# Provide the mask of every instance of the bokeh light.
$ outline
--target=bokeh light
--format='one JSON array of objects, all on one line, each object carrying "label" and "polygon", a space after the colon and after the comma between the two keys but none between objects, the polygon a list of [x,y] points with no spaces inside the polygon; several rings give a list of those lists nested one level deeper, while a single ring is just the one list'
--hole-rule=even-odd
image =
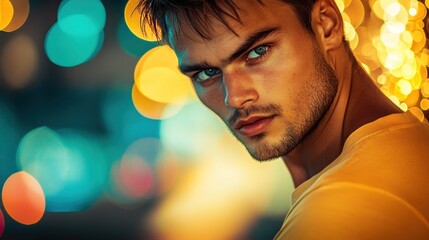
[{"label": "bokeh light", "polygon": [[188,78],[179,71],[178,66],[178,60],[173,50],[168,46],[159,46],[147,52],[139,61],[136,66],[134,74],[135,85],[142,94],[155,101],[165,103],[179,103],[188,99],[193,93],[191,82]]},{"label": "bokeh light", "polygon": [[157,41],[156,35],[152,32],[151,28],[147,25],[144,25],[144,31],[142,30],[141,25],[141,19],[137,7],[139,3],[139,0],[129,0],[126,5],[124,13],[124,17],[126,24],[132,33],[136,36],[144,40],[149,41]]},{"label": "bokeh light", "polygon": [[2,236],[5,228],[5,222],[3,213],[0,209],[0,237]]},{"label": "bokeh light", "polygon": [[38,223],[43,216],[45,211],[45,197],[42,188],[37,180],[30,174],[24,171],[20,171],[11,175],[4,184],[2,192],[2,199],[5,210],[13,219],[20,223],[28,225]]},{"label": "bokeh light", "polygon": [[5,44],[2,54],[0,57],[0,68],[5,82],[8,87],[16,89],[22,88],[28,86],[32,80],[33,80],[38,69],[38,55],[35,43],[30,37],[23,35],[18,35]]},{"label": "bokeh light", "polygon": [[[14,10],[13,15],[13,16],[10,22],[3,30],[5,32],[11,32],[16,30],[20,28],[26,21],[29,15],[30,9],[30,7],[29,0],[9,0],[12,5]],[[2,7],[3,9],[3,5],[1,5]],[[1,8],[0,12],[2,12]],[[1,26],[0,29],[1,31]]]},{"label": "bokeh light", "polygon": [[164,67],[154,67],[143,72],[136,80],[135,84],[139,91],[145,96],[155,101],[166,103],[179,103],[186,100],[189,95],[190,91],[190,84],[189,80],[181,75],[177,72]]},{"label": "bokeh light", "polygon": [[159,140],[155,138],[142,138],[132,143],[125,151],[122,157],[116,173],[116,178],[118,186],[123,194],[130,199],[135,200],[141,199],[145,197],[148,198],[153,195],[155,188],[155,182],[154,169],[163,152],[163,148]]},{"label": "bokeh light", "polygon": [[[350,0],[346,1],[338,0],[339,5],[343,5],[350,4],[344,9],[345,33],[352,36],[350,25],[356,29],[356,37],[359,37],[359,42],[354,50],[354,54],[362,64],[367,66],[367,71],[378,85],[384,94],[403,110],[407,110],[413,107],[421,107],[420,101],[424,95],[424,81],[427,77],[427,67],[429,63],[428,50],[425,48],[426,44],[426,36],[424,30],[425,25],[423,21],[427,15],[427,10],[423,3],[416,0],[409,1],[389,0],[375,0],[367,2],[356,0]],[[361,16],[369,16],[363,20]],[[354,47],[352,41],[350,46]]]},{"label": "bokeh light", "polygon": [[71,67],[79,65],[88,61],[92,58],[98,53],[101,48],[104,41],[104,34],[102,31],[97,37],[91,36],[73,36],[65,33],[59,28],[58,24],[54,24],[46,36],[45,45],[45,50],[50,60],[54,63],[60,66],[67,67]]},{"label": "bokeh light", "polygon": [[74,36],[83,37],[94,36],[98,36],[103,29],[105,25],[106,19],[106,13],[103,5],[101,1],[97,0],[66,0],[62,1],[58,11],[58,24],[62,31],[67,34]]},{"label": "bokeh light", "polygon": [[124,156],[121,161],[121,163],[116,176],[118,185],[120,188],[121,192],[129,198],[135,200],[140,200],[145,197],[149,197],[153,194],[154,186],[154,175],[151,168],[147,162],[143,159],[137,156]]},{"label": "bokeh light", "polygon": [[248,230],[256,219],[265,214],[282,215],[286,213],[289,205],[287,200],[289,191],[292,187],[291,181],[281,168],[281,161],[261,164],[251,158],[247,152],[233,137],[228,134],[214,145],[209,146],[216,149],[216,154],[207,148],[201,150],[200,160],[204,158],[199,164],[188,165],[175,187],[161,202],[150,220],[153,228],[164,239],[241,239],[239,236]]},{"label": "bokeh light", "polygon": [[163,67],[178,71],[178,59],[174,51],[170,47],[166,45],[162,45],[154,48],[149,51],[142,56],[138,62],[135,69],[134,75],[134,79],[138,79],[141,74],[145,71],[152,68],[157,67]]},{"label": "bokeh light", "polygon": [[40,183],[45,193],[47,205],[47,211],[53,212],[76,211],[84,209],[91,205],[103,190],[107,175],[107,166],[103,159],[101,152],[101,148],[97,144],[90,140],[90,136],[82,136],[78,133],[70,130],[62,130],[60,134],[46,127],[41,127],[31,131],[24,136],[20,143],[17,154],[18,164],[22,170],[26,171],[33,175]]},{"label": "bokeh light", "polygon": [[[119,146],[123,150],[136,140],[143,138],[159,138],[160,121],[148,118],[141,115],[135,109],[130,92],[131,92],[131,87],[119,87],[110,89],[107,93],[103,103],[102,114],[104,123],[116,146]],[[119,158],[122,154],[122,152],[117,157]]]},{"label": "bokeh light", "polygon": [[13,17],[14,13],[14,9],[10,1],[8,0],[0,0],[0,30],[2,30],[7,27],[10,23]]},{"label": "bokeh light", "polygon": [[154,101],[145,96],[138,90],[136,86],[133,86],[132,91],[132,100],[137,111],[144,116],[148,118],[155,119],[163,119],[168,118],[175,115],[183,107],[184,103],[179,104],[168,104]]},{"label": "bokeh light", "polygon": [[172,117],[162,121],[161,126],[161,140],[164,144],[186,160],[190,161],[193,159],[187,159],[191,156],[195,156],[199,152],[207,150],[217,142],[227,130],[224,124],[207,109],[198,102],[194,101],[186,104],[182,109],[182,110]]}]

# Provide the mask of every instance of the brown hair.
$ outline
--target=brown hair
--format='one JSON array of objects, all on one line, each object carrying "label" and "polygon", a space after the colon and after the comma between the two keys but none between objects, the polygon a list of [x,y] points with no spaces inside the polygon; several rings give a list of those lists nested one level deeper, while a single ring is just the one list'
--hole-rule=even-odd
[{"label": "brown hair", "polygon": [[[141,26],[147,23],[155,34],[158,40],[166,43],[171,44],[170,40],[168,36],[176,37],[180,30],[181,18],[197,33],[202,37],[206,39],[210,38],[211,29],[212,23],[208,20],[207,15],[212,16],[217,20],[221,22],[233,32],[235,31],[229,25],[226,20],[227,16],[240,22],[239,16],[237,11],[238,7],[233,0],[144,0],[140,1],[136,9],[141,13]],[[301,23],[308,32],[312,33],[311,22],[311,12],[314,0],[278,0],[290,5],[294,8]],[[253,0],[263,5],[265,0]],[[144,26],[141,31],[145,31]]]}]

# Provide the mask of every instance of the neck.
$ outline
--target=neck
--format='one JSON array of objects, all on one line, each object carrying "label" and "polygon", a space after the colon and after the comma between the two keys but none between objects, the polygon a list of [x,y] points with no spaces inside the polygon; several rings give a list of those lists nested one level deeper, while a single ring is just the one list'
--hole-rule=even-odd
[{"label": "neck", "polygon": [[347,59],[350,61],[335,61],[335,58],[331,61],[338,78],[338,91],[331,105],[314,130],[290,153],[282,158],[291,173],[295,186],[299,185],[321,171],[339,156],[346,140],[350,134],[360,127],[381,117],[394,113],[402,112],[390,100],[383,95],[363,69],[357,62],[354,57],[352,57],[346,52],[337,59]]}]

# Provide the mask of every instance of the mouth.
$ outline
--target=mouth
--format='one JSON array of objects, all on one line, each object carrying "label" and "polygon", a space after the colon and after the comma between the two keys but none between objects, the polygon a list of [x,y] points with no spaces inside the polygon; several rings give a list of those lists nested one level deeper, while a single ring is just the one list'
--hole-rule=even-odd
[{"label": "mouth", "polygon": [[237,121],[234,125],[234,128],[241,134],[245,136],[250,137],[263,133],[267,128],[271,122],[275,117],[275,115],[271,116],[255,116],[245,119]]}]

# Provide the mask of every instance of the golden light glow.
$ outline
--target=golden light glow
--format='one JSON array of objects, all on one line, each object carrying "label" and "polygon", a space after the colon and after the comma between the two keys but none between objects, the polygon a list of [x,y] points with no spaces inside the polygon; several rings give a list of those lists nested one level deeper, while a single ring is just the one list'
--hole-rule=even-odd
[{"label": "golden light glow", "polygon": [[[7,32],[11,32],[16,30],[20,28],[26,21],[29,15],[30,7],[29,0],[9,0],[12,5],[14,10],[13,15],[13,16],[10,22],[3,30],[3,31]],[[0,8],[4,6],[2,4]]]},{"label": "golden light glow", "polygon": [[[344,11],[345,35],[360,39],[357,46],[352,48],[358,60],[364,65],[368,66],[366,69],[385,95],[391,99],[395,104],[403,110],[407,110],[413,107],[426,107],[424,97],[429,97],[429,87],[426,68],[429,64],[429,50],[425,48],[427,38],[424,30],[427,12],[426,6],[429,6],[429,0],[422,2],[415,0],[369,0],[367,4],[363,4],[364,10],[360,9],[361,0],[345,0],[339,5],[346,6]],[[356,34],[350,29],[350,25],[354,26]],[[362,15],[369,16],[360,22]]]},{"label": "golden light glow", "polygon": [[129,0],[126,5],[124,13],[124,16],[126,24],[132,33],[138,37],[144,40],[149,41],[157,41],[156,35],[152,32],[151,28],[147,25],[144,26],[144,31],[142,31],[141,26],[141,22],[140,15],[136,9],[137,5],[138,7],[139,0]]},{"label": "golden light glow", "polygon": [[154,48],[146,53],[138,62],[135,69],[134,76],[135,84],[137,88],[143,95],[151,100],[167,104],[172,103],[181,104],[179,103],[194,95],[194,92],[190,80],[178,70],[178,60],[173,50],[168,46],[160,46]]},{"label": "golden light glow", "polygon": [[[172,104],[168,104],[154,101],[145,96],[139,91],[135,85],[134,85],[132,89],[132,99],[135,107],[138,112],[144,116],[148,118],[155,119],[163,119],[168,118],[172,116],[178,112],[182,108],[183,104],[176,105]],[[174,110],[170,110],[174,107]]]},{"label": "golden light glow", "polygon": [[10,1],[8,0],[0,0],[0,31],[7,27],[10,23],[13,17],[14,13],[14,9]]},{"label": "golden light glow", "polygon": [[190,90],[190,85],[189,80],[185,78],[177,72],[165,67],[155,67],[147,70],[142,73],[135,81],[136,86],[141,93],[147,97],[155,101],[163,103],[175,103],[183,101],[188,97]]},{"label": "golden light glow", "polygon": [[424,98],[424,99],[421,100],[420,105],[421,109],[426,111],[429,110],[429,99]]}]

